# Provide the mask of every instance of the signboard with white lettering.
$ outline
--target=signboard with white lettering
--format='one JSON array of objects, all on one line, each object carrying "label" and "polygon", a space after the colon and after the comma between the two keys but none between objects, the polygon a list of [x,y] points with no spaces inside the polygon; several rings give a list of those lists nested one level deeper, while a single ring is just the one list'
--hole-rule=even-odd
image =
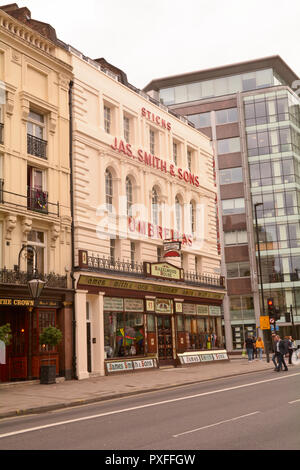
[{"label": "signboard with white lettering", "polygon": [[209,352],[204,351],[200,351],[181,353],[177,355],[180,363],[182,365],[205,363],[209,362],[229,360],[228,355],[226,350],[216,350]]},{"label": "signboard with white lettering", "polygon": [[104,297],[104,310],[109,311],[123,311],[123,300],[122,298],[118,298]]},{"label": "signboard with white lettering", "polygon": [[137,360],[132,359],[116,361],[105,361],[106,369],[108,374],[119,372],[132,372],[138,370],[143,370],[157,368],[157,362],[156,358],[142,358]]}]

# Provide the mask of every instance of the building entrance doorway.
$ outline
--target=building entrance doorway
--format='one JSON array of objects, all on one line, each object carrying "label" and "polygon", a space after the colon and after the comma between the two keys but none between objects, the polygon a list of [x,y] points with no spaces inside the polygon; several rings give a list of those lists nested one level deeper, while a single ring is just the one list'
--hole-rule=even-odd
[{"label": "building entrance doorway", "polygon": [[171,316],[167,315],[157,315],[158,341],[158,358],[160,364],[171,364],[174,362],[173,359],[172,335],[172,329]]},{"label": "building entrance doorway", "polygon": [[27,378],[28,345],[28,335],[29,319],[28,310],[25,308],[1,308],[0,313],[0,326],[9,323],[12,331],[12,339],[10,345],[6,347],[6,364],[0,365],[0,382],[5,382],[13,380],[21,380]]}]

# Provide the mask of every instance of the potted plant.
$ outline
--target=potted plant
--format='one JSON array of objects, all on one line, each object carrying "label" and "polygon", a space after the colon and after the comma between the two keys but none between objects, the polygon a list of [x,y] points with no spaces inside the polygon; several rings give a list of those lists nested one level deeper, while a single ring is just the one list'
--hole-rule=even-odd
[{"label": "potted plant", "polygon": [[1,342],[2,340],[7,347],[10,343],[12,336],[11,331],[10,324],[5,324],[7,325],[0,326],[0,340]]},{"label": "potted plant", "polygon": [[[39,338],[39,342],[43,347],[47,346],[52,348],[58,345],[62,340],[62,332],[57,328],[53,326],[49,326],[43,330]],[[56,365],[50,364],[50,356],[51,352],[48,348],[48,364],[41,365],[40,372],[40,383],[45,384],[51,384],[56,382]]]}]

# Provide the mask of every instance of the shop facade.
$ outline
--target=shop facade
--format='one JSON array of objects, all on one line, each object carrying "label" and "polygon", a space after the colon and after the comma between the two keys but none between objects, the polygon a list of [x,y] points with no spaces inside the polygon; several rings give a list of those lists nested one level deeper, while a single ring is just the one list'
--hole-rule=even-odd
[{"label": "shop facade", "polygon": [[71,100],[73,128],[72,147],[74,198],[74,249],[76,371],[79,379],[112,373],[143,370],[170,365],[183,365],[210,358],[203,353],[214,350],[222,351],[221,306],[225,290],[224,278],[220,277],[220,257],[217,246],[216,187],[214,176],[212,148],[208,137],[198,131],[183,118],[176,115],[129,83],[125,73],[102,59],[92,60],[70,46],[74,78]]},{"label": "shop facade", "polygon": [[[85,322],[77,323],[77,335],[80,336],[79,355],[81,359],[78,364],[83,369],[78,371],[80,379],[94,373],[111,374],[122,372],[132,372],[166,366],[184,366],[218,360],[228,359],[222,334],[222,324],[221,305],[225,292],[224,279],[220,277],[213,277],[203,282],[188,283],[180,281],[175,283],[170,279],[158,280],[141,273],[115,273],[112,269],[110,274],[97,271],[91,266],[87,271],[82,270],[77,274],[76,311],[80,311],[80,317],[85,317]],[[176,266],[163,262],[154,265],[166,267],[174,272],[181,271]]]},{"label": "shop facade", "polygon": [[[58,347],[54,348],[39,344],[39,337],[44,328],[54,326],[61,330],[64,338],[72,339],[72,319],[73,297],[66,284],[66,278],[57,276],[55,281],[49,282],[36,304],[29,296],[27,285],[18,285],[6,284],[6,288],[1,282],[0,293],[0,325],[10,324],[12,338],[10,344],[6,347],[4,359],[0,365],[0,382],[18,381],[36,379],[40,377],[40,369],[42,365],[49,364],[56,365],[56,376],[63,376],[67,379],[71,379],[73,375],[73,356],[72,341],[64,341]],[[4,276],[2,271],[1,281],[7,280]],[[11,281],[14,276],[10,275]]]}]

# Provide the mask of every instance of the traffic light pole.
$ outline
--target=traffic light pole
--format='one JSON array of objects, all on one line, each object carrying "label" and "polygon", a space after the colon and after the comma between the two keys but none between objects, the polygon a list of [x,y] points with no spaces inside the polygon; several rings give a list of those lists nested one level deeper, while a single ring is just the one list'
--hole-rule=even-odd
[{"label": "traffic light pole", "polygon": [[[257,215],[257,207],[263,205],[263,203],[256,203],[255,205],[254,203],[255,221],[255,226],[257,243],[258,259],[259,270],[260,282],[261,292],[262,308],[263,316],[265,316],[265,310],[264,293],[263,286],[262,273],[261,264],[260,245],[258,228]],[[269,351],[269,342],[266,331],[267,330],[263,330],[263,334],[265,347],[266,357],[268,363],[270,362]]]}]

